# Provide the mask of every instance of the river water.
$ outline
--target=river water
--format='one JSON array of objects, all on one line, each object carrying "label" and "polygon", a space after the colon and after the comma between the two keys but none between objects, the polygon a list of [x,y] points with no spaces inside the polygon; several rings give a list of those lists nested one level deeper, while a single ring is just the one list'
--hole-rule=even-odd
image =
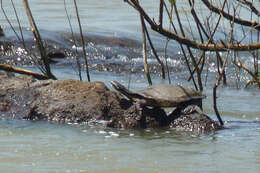
[{"label": "river water", "polygon": [[[182,133],[165,129],[125,130],[112,129],[93,126],[86,126],[75,124],[62,125],[45,122],[34,122],[10,119],[3,116],[0,121],[0,172],[24,173],[33,172],[61,172],[83,172],[87,173],[91,172],[150,173],[164,173],[181,172],[185,173],[208,172],[238,172],[258,173],[260,168],[260,91],[254,88],[236,90],[236,82],[231,80],[235,78],[231,74],[230,87],[219,87],[218,92],[218,107],[227,128],[215,133],[197,136],[189,133]],[[104,81],[109,87],[109,80],[117,80],[126,85],[131,80],[131,89],[135,90],[147,85],[143,72],[136,67],[142,66],[139,17],[133,9],[121,0],[106,1],[102,0],[98,1],[92,0],[85,1],[81,0],[78,4],[84,32],[88,38],[92,38],[93,44],[89,44],[87,48],[89,52],[91,69],[90,73],[91,79]],[[67,38],[70,30],[64,9],[64,0],[49,1],[45,0],[30,2],[32,12],[44,38],[55,42],[54,47],[60,44],[65,48],[72,50],[73,45],[67,43]],[[211,118],[216,119],[212,107],[212,87],[215,80],[214,62],[210,62],[209,69],[208,84],[205,90],[207,97],[204,102],[204,110]],[[59,79],[77,78],[76,71],[72,70],[70,60],[64,60],[53,65],[53,70]],[[178,59],[169,59],[169,64],[172,68],[172,79],[174,83],[192,84],[186,82],[187,72]],[[28,23],[21,1],[14,0],[26,38],[29,43],[32,38],[28,28]],[[0,24],[4,29],[6,36],[3,40],[11,40],[16,43],[17,41],[1,10],[0,15]],[[16,29],[17,25],[10,2],[4,0],[3,3],[5,11]],[[122,71],[113,68],[109,74],[95,67],[102,63],[118,64]],[[72,19],[72,26],[77,34],[77,25],[72,2],[67,0],[68,12]],[[144,7],[156,16],[157,6],[157,1],[144,0]],[[157,47],[162,48],[164,39],[152,32]],[[155,83],[167,82],[160,79],[157,72],[151,75]],[[172,55],[176,56],[180,55],[173,43]],[[118,43],[110,45],[109,39],[120,38]],[[23,68],[37,70],[35,66],[27,65]],[[21,61],[18,56],[20,52],[14,55],[16,62]],[[129,68],[136,69],[133,73],[127,72]],[[124,44],[127,46],[122,48],[118,44]],[[133,56],[129,65],[129,56]],[[1,58],[9,58],[6,54]],[[240,88],[244,83],[239,83]],[[150,64],[155,61],[149,60]]]}]

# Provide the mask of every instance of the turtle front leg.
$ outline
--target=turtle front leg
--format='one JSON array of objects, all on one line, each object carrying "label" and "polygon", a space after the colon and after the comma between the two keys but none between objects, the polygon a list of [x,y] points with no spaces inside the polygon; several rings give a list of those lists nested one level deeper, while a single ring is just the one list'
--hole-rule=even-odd
[{"label": "turtle front leg", "polygon": [[138,116],[137,119],[139,121],[141,121],[141,127],[142,125],[145,129],[146,123],[146,117],[144,113],[144,106],[146,105],[146,101],[144,100],[140,100],[135,103],[135,104]]},{"label": "turtle front leg", "polygon": [[[177,106],[176,109],[169,114],[170,119],[173,121],[181,116],[181,115],[185,109],[186,108],[189,106],[198,106],[201,110],[202,111],[203,111],[202,104],[202,99],[197,99],[199,100],[193,100],[186,102],[183,103]],[[195,109],[191,109],[191,111],[198,111]]]},{"label": "turtle front leg", "polygon": [[202,103],[202,99],[199,99],[197,103],[197,105],[201,110],[202,112],[203,110]]},{"label": "turtle front leg", "polygon": [[181,113],[184,108],[181,106],[179,106],[174,109],[176,110],[174,110],[168,115],[171,121],[173,121],[178,118],[180,117]]},{"label": "turtle front leg", "polygon": [[143,109],[146,103],[146,101],[144,100],[140,100],[135,103],[138,115],[140,116],[139,119],[140,120],[143,115]]}]

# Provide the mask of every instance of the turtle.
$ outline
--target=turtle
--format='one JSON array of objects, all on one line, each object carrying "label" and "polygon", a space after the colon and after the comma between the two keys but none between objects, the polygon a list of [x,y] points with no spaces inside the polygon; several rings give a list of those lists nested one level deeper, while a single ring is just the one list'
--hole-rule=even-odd
[{"label": "turtle", "polygon": [[187,106],[192,105],[196,105],[202,109],[202,99],[206,98],[207,97],[200,92],[195,91],[194,89],[179,85],[165,84],[153,85],[143,89],[136,92],[133,92],[129,90],[117,81],[111,81],[112,86],[119,92],[125,96],[133,102],[134,102],[140,112],[141,115],[143,106],[155,108],[159,108],[176,107],[176,109],[169,115],[172,115],[176,118],[180,116],[182,110],[183,111]]}]

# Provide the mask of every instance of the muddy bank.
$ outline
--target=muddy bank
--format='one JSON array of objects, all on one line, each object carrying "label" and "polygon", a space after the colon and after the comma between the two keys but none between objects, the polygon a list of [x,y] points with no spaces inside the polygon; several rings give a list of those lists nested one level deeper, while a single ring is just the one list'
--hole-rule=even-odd
[{"label": "muddy bank", "polygon": [[172,119],[167,116],[164,110],[160,109],[151,109],[145,108],[144,113],[145,117],[140,117],[135,105],[118,93],[107,88],[103,82],[81,82],[73,79],[56,81],[51,80],[43,81],[37,81],[33,78],[28,76],[15,76],[10,73],[1,73],[0,78],[0,113],[2,117],[18,119],[37,120],[45,120],[58,123],[75,123],[79,124],[98,123],[103,122],[105,126],[116,128],[147,128],[168,127],[183,131],[197,131],[202,129],[202,132],[207,132],[214,131],[220,128],[217,123],[210,119],[208,116],[196,113],[182,115],[177,119],[172,122]]}]

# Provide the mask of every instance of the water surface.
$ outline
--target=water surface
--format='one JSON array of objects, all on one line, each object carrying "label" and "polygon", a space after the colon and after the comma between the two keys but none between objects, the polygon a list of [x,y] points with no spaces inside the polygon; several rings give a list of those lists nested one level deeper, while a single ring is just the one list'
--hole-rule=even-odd
[{"label": "water surface", "polygon": [[[232,85],[228,87],[218,87],[218,106],[225,124],[226,129],[214,133],[197,136],[191,133],[178,132],[165,129],[128,130],[103,128],[102,126],[83,125],[73,124],[67,125],[53,124],[46,122],[36,122],[17,120],[2,117],[0,121],[0,172],[24,173],[33,172],[41,173],[50,172],[75,172],[151,173],[160,172],[164,173],[181,172],[185,173],[210,172],[216,173],[220,172],[257,173],[260,169],[260,91],[254,88],[237,90],[234,81],[229,81]],[[95,34],[100,37],[92,37],[93,43],[88,44],[90,63],[93,67],[90,72],[92,80],[104,81],[109,87],[109,80],[118,80],[126,86],[131,79],[130,88],[134,90],[147,86],[145,76],[140,70],[132,73],[126,70],[120,73],[113,71],[109,73],[102,71],[95,70],[94,65],[105,63],[117,63],[123,65],[127,68],[142,66],[141,48],[138,43],[140,36],[139,15],[122,0],[102,1],[87,0],[87,1],[79,1],[81,19],[83,24],[84,33],[88,35]],[[64,48],[71,50],[73,45],[68,43],[66,39],[70,29],[66,17],[62,0],[51,1],[42,0],[30,2],[32,10],[43,37],[54,42]],[[174,83],[181,83],[191,86],[191,83],[186,82],[187,74],[186,70],[178,58],[182,57],[180,56],[177,49],[172,49],[172,56],[169,63],[173,70],[171,76]],[[59,60],[58,64],[53,64],[53,71],[60,79],[77,78],[76,71],[71,68],[75,64],[74,60]],[[204,110],[211,118],[216,119],[212,108],[212,87],[215,81],[215,66],[213,61],[209,69],[209,82],[205,91],[207,97],[204,102]],[[28,29],[28,25],[21,1],[14,0],[17,8],[24,31]],[[128,38],[122,42],[129,44],[125,47],[113,45],[102,36],[111,37]],[[144,4],[146,9],[156,17],[156,6],[158,2],[154,0]],[[10,3],[4,0],[5,9],[13,24],[17,27]],[[73,20],[72,25],[77,28],[73,7],[72,3],[66,1],[69,13]],[[152,75],[155,83],[167,83],[157,73]],[[0,16],[0,23],[5,30],[9,27],[1,11]],[[11,30],[6,31],[7,38],[16,42],[16,38]],[[165,46],[160,43],[163,39],[154,33],[154,37],[159,48]],[[25,33],[27,41],[32,44],[32,38],[29,31]],[[27,64],[24,68],[35,70],[35,66]],[[150,58],[150,64],[156,61]],[[19,58],[17,53],[14,58]]]}]

